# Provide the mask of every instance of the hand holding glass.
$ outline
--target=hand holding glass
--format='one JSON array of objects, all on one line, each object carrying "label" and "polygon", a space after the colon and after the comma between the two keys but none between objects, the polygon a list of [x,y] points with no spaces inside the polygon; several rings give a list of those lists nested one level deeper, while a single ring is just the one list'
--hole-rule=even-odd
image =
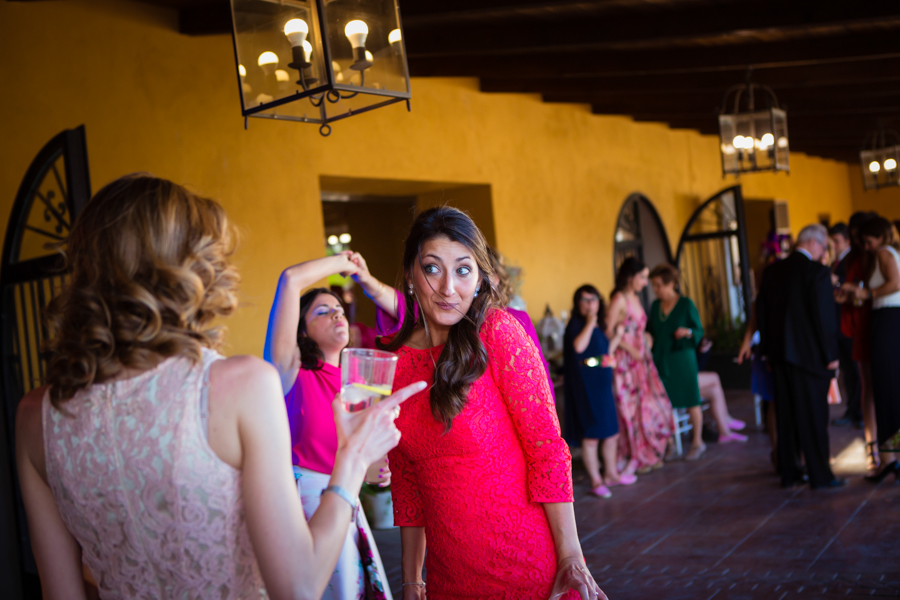
[{"label": "hand holding glass", "polygon": [[354,348],[346,348],[341,353],[341,370],[342,378],[341,397],[345,410],[351,413],[361,411],[385,397],[391,394],[395,369],[398,355],[383,351]]}]

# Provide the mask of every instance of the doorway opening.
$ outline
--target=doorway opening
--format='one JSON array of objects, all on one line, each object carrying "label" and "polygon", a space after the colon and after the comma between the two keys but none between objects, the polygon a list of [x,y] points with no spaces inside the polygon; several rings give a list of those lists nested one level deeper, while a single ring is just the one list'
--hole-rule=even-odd
[{"label": "doorway opening", "polygon": [[[321,176],[320,185],[325,237],[326,255],[350,249],[362,254],[371,273],[380,280],[395,287],[403,283],[402,260],[404,242],[414,219],[418,213],[432,207],[446,205],[457,208],[467,213],[481,230],[489,244],[496,247],[493,211],[490,184],[476,184]],[[354,291],[353,283],[338,276],[329,279],[329,285],[343,287],[350,322],[375,327],[375,308],[372,302],[359,301],[362,292]]]},{"label": "doorway opening", "polygon": [[[663,263],[673,263],[669,242],[656,209],[648,198],[638,193],[633,193],[625,200],[618,216],[614,240],[614,272],[618,271],[619,267],[626,258],[633,256],[640,260],[652,270],[656,266]],[[642,304],[647,313],[655,297],[650,286],[646,286],[641,295]]]}]

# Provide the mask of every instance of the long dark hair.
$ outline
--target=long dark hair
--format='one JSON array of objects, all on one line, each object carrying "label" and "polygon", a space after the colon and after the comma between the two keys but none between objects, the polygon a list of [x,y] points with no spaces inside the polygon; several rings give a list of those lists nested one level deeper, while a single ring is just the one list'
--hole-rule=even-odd
[{"label": "long dark hair", "polygon": [[[863,237],[869,237],[880,239],[883,245],[887,246],[891,246],[897,249],[897,241],[894,236],[893,232],[894,228],[892,223],[888,220],[880,216],[875,216],[862,224],[859,228],[859,234],[860,240],[864,245]],[[868,258],[866,282],[872,277],[877,265],[875,254],[866,252]]]},{"label": "long dark hair", "polygon": [[479,331],[490,309],[498,305],[498,294],[489,281],[493,273],[484,236],[468,215],[455,208],[444,206],[426,210],[417,217],[406,240],[403,261],[403,270],[407,279],[402,287],[406,306],[402,328],[386,346],[387,350],[396,351],[408,340],[418,325],[426,326],[423,315],[415,313],[416,299],[409,288],[415,263],[421,263],[420,254],[423,245],[434,238],[443,237],[463,245],[471,252],[479,271],[478,293],[467,312],[459,322],[452,326],[435,368],[433,386],[430,392],[430,403],[433,416],[449,430],[453,420],[466,406],[469,386],[486,371],[488,358],[487,352],[479,336]]},{"label": "long dark hair", "polygon": [[617,271],[615,278],[615,287],[610,296],[614,295],[618,292],[624,291],[632,279],[647,267],[638,257],[631,256],[625,259]]},{"label": "long dark hair", "polygon": [[571,314],[573,318],[578,318],[584,321],[586,319],[581,313],[579,304],[582,296],[586,294],[592,294],[597,296],[599,300],[599,308],[597,318],[597,323],[602,324],[600,328],[605,327],[606,307],[605,302],[603,297],[595,286],[589,284],[585,284],[578,288],[573,295],[573,306]]},{"label": "long dark hair", "polygon": [[343,304],[340,297],[327,288],[314,288],[303,294],[300,299],[300,317],[297,332],[297,343],[300,350],[301,368],[308,370],[320,370],[324,363],[324,354],[316,341],[309,337],[306,331],[306,316],[312,307],[316,298],[322,294],[331,295]]}]

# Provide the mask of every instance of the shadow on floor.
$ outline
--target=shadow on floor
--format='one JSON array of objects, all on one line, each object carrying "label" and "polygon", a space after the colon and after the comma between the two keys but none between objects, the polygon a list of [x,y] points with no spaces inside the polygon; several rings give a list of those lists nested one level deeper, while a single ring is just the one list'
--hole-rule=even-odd
[{"label": "shadow on floor", "polygon": [[[768,437],[753,426],[752,400],[748,392],[727,392],[732,415],[747,421],[750,439],[746,444],[710,445],[706,454],[697,462],[674,461],[625,488],[613,488],[614,497],[606,501],[587,495],[588,480],[579,460],[574,463],[576,519],[586,560],[598,583],[611,600],[708,600],[891,597],[900,597],[900,488],[890,479],[876,486],[861,479],[866,465],[861,431],[845,427],[829,428],[836,476],[850,478],[850,485],[837,490],[781,489],[770,463]],[[399,529],[374,532],[396,598],[400,598],[400,554]],[[842,415],[843,406],[832,407],[833,417]]]}]

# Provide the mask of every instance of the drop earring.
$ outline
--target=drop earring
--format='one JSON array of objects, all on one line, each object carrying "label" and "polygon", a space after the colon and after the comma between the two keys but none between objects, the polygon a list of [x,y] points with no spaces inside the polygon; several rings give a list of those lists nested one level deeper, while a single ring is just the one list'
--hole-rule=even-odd
[{"label": "drop earring", "polygon": [[479,290],[477,287],[474,293],[473,298],[477,297],[479,292]]},{"label": "drop earring", "polygon": [[410,283],[408,286],[408,291],[410,296],[414,295],[414,289],[413,284]]}]

